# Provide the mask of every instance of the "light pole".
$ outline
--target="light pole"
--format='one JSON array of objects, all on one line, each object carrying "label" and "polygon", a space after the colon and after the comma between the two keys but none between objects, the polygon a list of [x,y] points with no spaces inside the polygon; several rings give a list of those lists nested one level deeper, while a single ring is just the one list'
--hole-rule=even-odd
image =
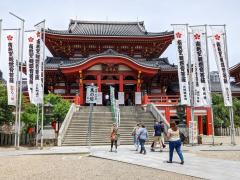
[{"label": "light pole", "polygon": [[[17,145],[16,149],[19,149],[20,139],[20,132],[21,124],[20,126],[21,118],[21,111],[22,95],[22,78],[23,62],[23,55],[24,39],[24,24],[25,20],[16,15],[11,12],[9,12],[9,14],[15,17],[20,20],[22,24],[21,27],[21,33],[22,37],[21,48],[20,55],[21,53],[20,60],[20,70],[21,68],[20,73],[20,85],[19,100],[18,117],[19,115],[18,122],[18,134]],[[17,65],[17,68],[19,68],[19,65]],[[17,78],[17,82],[18,84],[18,80]],[[18,99],[17,102],[18,104]]]}]

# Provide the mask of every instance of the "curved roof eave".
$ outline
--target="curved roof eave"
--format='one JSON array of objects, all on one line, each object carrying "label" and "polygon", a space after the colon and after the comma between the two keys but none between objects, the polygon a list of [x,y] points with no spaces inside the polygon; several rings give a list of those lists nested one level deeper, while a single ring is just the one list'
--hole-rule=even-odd
[{"label": "curved roof eave", "polygon": [[98,38],[102,38],[100,37],[104,38],[108,37],[109,38],[147,38],[145,39],[150,38],[161,38],[171,36],[173,37],[174,36],[173,31],[171,31],[164,33],[150,33],[149,31],[149,35],[124,35],[120,36],[114,35],[92,35],[76,34],[66,33],[66,31],[62,31],[56,32],[45,31],[45,33],[51,35],[55,36],[70,37],[85,37],[90,38],[88,37]]},{"label": "curved roof eave", "polygon": [[79,62],[73,65],[64,65],[60,67],[64,69],[67,68],[71,68],[86,64],[91,61],[98,58],[104,57],[108,57],[108,58],[112,57],[121,58],[128,60],[135,64],[144,68],[158,70],[161,68],[157,67],[152,67],[141,64],[137,62],[133,59],[132,58],[121,55],[95,55],[97,56],[93,56],[89,58],[82,62]]}]

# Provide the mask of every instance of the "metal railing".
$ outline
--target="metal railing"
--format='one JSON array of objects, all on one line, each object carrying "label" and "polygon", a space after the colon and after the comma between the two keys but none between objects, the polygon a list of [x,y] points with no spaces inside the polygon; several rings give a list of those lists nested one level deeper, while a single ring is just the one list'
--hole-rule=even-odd
[{"label": "metal railing", "polygon": [[161,121],[165,124],[167,130],[170,126],[169,123],[166,119],[165,117],[159,110],[156,106],[156,105],[152,103],[148,105],[148,109],[153,115],[156,120]]},{"label": "metal railing", "polygon": [[59,131],[58,138],[58,146],[61,146],[62,144],[63,139],[66,133],[68,127],[70,123],[72,117],[76,109],[76,107],[74,103],[72,103],[66,116],[63,122]]},{"label": "metal railing", "polygon": [[111,99],[111,108],[113,116],[113,119],[117,126],[118,128],[120,125],[120,110],[118,100],[114,99]]}]

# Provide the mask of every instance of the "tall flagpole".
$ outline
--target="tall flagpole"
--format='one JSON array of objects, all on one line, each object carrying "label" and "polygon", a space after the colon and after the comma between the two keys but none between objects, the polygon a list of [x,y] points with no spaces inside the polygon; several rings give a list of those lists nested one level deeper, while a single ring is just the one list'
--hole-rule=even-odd
[{"label": "tall flagpole", "polygon": [[18,31],[18,58],[16,63],[17,69],[17,75],[16,73],[17,77],[16,90],[16,99],[15,114],[15,143],[14,141],[15,145],[15,148],[18,149],[17,143],[18,141],[18,135],[19,137],[18,130],[18,111],[19,95],[19,82],[18,84],[19,80],[19,67],[20,51],[20,28]]},{"label": "tall flagpole", "polygon": [[36,129],[36,146],[38,146],[38,138],[39,124],[39,104],[37,104],[37,116]]},{"label": "tall flagpole", "polygon": [[[235,136],[234,118],[233,105],[231,106],[229,106],[229,110],[231,130],[231,143],[232,145],[236,145]],[[224,34],[223,38],[224,36],[225,49],[224,49],[226,56],[226,63],[228,72],[229,74],[229,60],[228,56],[227,41],[226,26],[225,24],[224,27]],[[230,74],[229,75],[230,77]],[[230,82],[230,79],[229,80]]]},{"label": "tall flagpole", "polygon": [[214,138],[215,134],[214,127],[214,123],[213,108],[212,100],[211,87],[210,72],[210,68],[209,57],[208,42],[207,29],[207,25],[203,25],[205,26],[205,30],[206,46],[206,52],[207,58],[208,74],[208,78],[209,90],[210,98],[211,110],[212,126],[212,145],[215,145],[215,140]]},{"label": "tall flagpole", "polygon": [[[24,24],[25,20],[10,12],[9,13],[9,14],[17,18],[18,19],[22,22],[21,27],[21,37],[22,35],[21,44],[21,49],[20,53],[21,51],[20,61],[21,65],[20,66],[21,71],[20,74],[20,82],[19,99],[19,107],[18,112],[19,110],[18,119],[18,136],[17,145],[17,149],[19,149],[20,141],[20,137],[21,121],[21,112],[22,96],[22,78],[23,62],[23,55],[24,39]],[[19,68],[18,65],[17,68]]]},{"label": "tall flagpole", "polygon": [[[191,57],[190,40],[190,36],[188,30],[188,24],[186,24],[187,34],[188,53],[188,63],[189,67],[188,65],[189,75],[189,90],[190,102],[191,116],[190,127],[188,127],[192,130],[190,131],[191,135],[190,137],[191,139],[191,143],[193,147],[194,143],[194,100],[193,85],[193,81],[192,68]],[[193,67],[194,69],[194,66]]]},{"label": "tall flagpole", "polygon": [[43,149],[43,130],[44,114],[44,88],[45,74],[44,69],[45,71],[45,20],[42,21],[35,25],[35,27],[42,23],[43,23],[43,28],[41,28],[41,34],[43,34],[42,38],[44,39],[42,39],[43,43],[43,50],[42,59],[43,57],[42,66],[42,94],[43,92],[42,97],[42,110],[41,125],[41,149]]}]

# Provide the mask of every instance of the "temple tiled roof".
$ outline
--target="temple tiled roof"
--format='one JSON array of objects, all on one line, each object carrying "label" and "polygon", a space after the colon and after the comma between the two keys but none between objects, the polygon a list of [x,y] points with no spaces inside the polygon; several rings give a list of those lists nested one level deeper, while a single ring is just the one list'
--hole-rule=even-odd
[{"label": "temple tiled roof", "polygon": [[[220,82],[211,82],[211,92],[222,92],[222,91],[221,87]],[[234,92],[240,92],[240,85],[235,84],[234,82],[231,82],[231,91]]]},{"label": "temple tiled roof", "polygon": [[142,36],[146,37],[157,36],[162,36],[173,35],[173,31],[169,32],[168,31],[156,33],[151,32],[147,32],[145,28],[144,23],[143,21],[139,22],[122,22],[102,21],[85,21],[71,20],[69,26],[68,30],[57,30],[47,29],[46,32],[49,33],[57,34],[74,35],[97,36]]},{"label": "temple tiled roof", "polygon": [[140,65],[143,66],[156,69],[159,69],[163,71],[177,71],[177,66],[169,63],[167,58],[159,58],[148,60],[138,60],[130,57],[126,55],[120,54],[117,52],[111,49],[108,50],[100,54],[94,55],[87,58],[80,58],[70,59],[54,57],[48,57],[46,61],[46,68],[48,69],[52,69],[63,68],[72,66],[76,65],[80,65],[88,60],[99,56],[103,56],[120,57],[124,57],[131,60]]}]

